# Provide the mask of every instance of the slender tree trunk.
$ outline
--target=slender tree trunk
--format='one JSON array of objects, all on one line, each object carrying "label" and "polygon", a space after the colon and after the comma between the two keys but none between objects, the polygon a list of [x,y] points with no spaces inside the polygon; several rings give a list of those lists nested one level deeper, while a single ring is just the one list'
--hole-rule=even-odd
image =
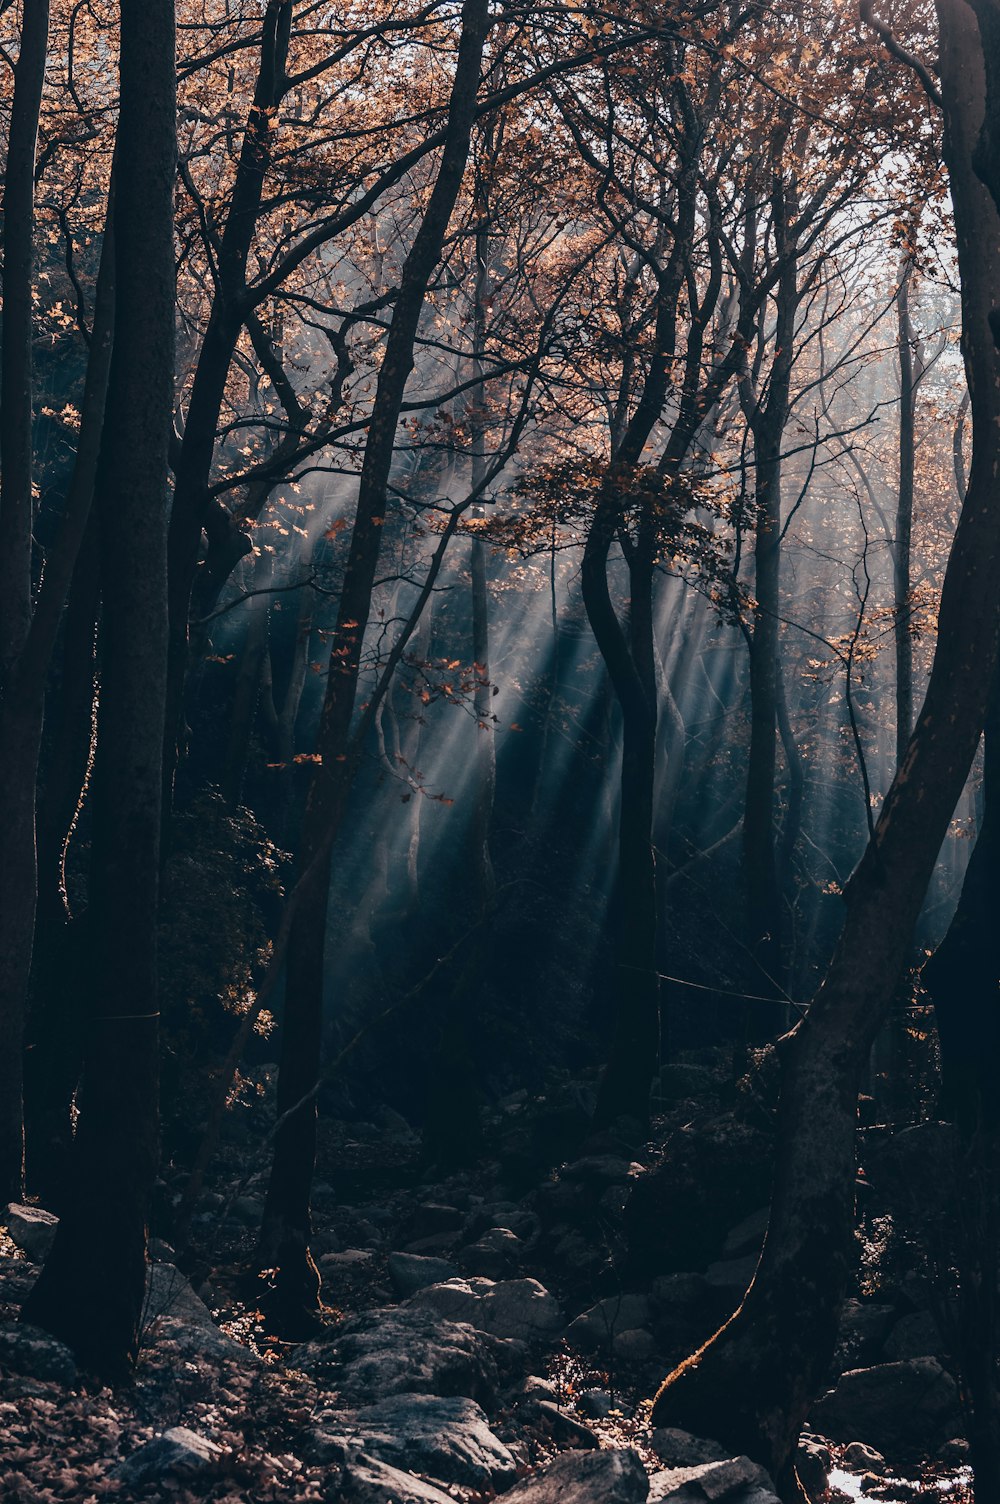
[{"label": "slender tree trunk", "polygon": [[404,265],[377,385],[363,463],[353,532],[334,634],[318,746],[321,759],[309,789],[299,854],[300,870],[314,872],[300,898],[289,940],[277,1108],[280,1117],[302,1103],[284,1122],[276,1139],[258,1251],[260,1267],[276,1270],[276,1311],[288,1330],[294,1330],[317,1304],[320,1281],[308,1251],[311,1185],[316,1151],[316,1102],[311,1093],[320,1069],[326,917],[331,864],[329,835],[342,821],[353,769],[346,761],[364,641],[379,557],[396,431],[407,379],[411,371],[418,321],[464,176],[489,20],[488,0],[464,0],[457,65],[451,95],[446,139],[434,188]]},{"label": "slender tree trunk", "polygon": [[33,449],[32,286],[34,223],[34,176],[40,107],[48,45],[49,0],[24,0],[19,56],[16,64],[4,180],[3,219],[3,319],[0,352],[0,714],[0,860],[5,882],[5,900],[0,909],[0,1200],[20,1199],[23,1187],[23,1102],[22,1059],[27,987],[30,970],[36,888],[34,814],[35,784],[44,684],[26,681],[19,663],[29,633],[32,608]]},{"label": "slender tree trunk", "polygon": [[174,288],[173,199],[176,152],[175,16],[172,0],[122,7],[117,162],[115,338],[98,484],[103,593],[101,691],[95,776],[87,989],[91,1006],[80,1119],[74,1147],[73,1196],[64,1210],[50,1254],[24,1308],[24,1317],[71,1344],[84,1368],[112,1380],[126,1373],[137,1356],[146,1274],[146,1230],[158,1150],[158,1028],[156,940],[167,631],[166,593],[167,453],[173,400]]},{"label": "slender tree trunk", "polygon": [[896,676],[896,760],[901,764],[911,734],[913,718],[913,670],[910,622],[910,564],[914,493],[914,464],[916,385],[914,366],[914,338],[909,306],[909,296],[912,279],[912,262],[908,257],[904,264],[897,297],[898,337],[898,354],[900,382],[899,453],[899,480],[893,556],[895,666]]},{"label": "slender tree trunk", "polygon": [[714,1337],[667,1378],[654,1403],[653,1423],[705,1429],[769,1466],[787,1498],[797,1495],[793,1449],[810,1404],[823,1382],[835,1340],[838,1309],[853,1262],[852,1243],[857,1093],[872,1041],[886,1014],[908,956],[913,930],[941,844],[976,752],[996,662],[1000,612],[1000,515],[994,503],[1000,478],[1000,361],[990,328],[1000,279],[1000,221],[989,197],[970,166],[983,114],[983,55],[974,17],[964,0],[939,0],[941,84],[945,110],[945,154],[950,174],[962,280],[963,344],[973,408],[973,455],[968,489],[942,591],[937,651],[924,705],[876,826],[875,836],[845,895],[847,918],[827,976],[806,1018],[781,1044],[782,1086],[776,1173],[768,1233],[754,1280],[739,1310]]}]

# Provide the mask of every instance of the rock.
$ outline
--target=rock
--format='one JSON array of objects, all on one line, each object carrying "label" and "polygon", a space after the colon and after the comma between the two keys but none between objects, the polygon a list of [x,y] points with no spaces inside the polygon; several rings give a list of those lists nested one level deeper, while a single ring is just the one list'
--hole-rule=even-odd
[{"label": "rock", "polygon": [[221,1448],[185,1427],[180,1426],[169,1429],[111,1468],[110,1476],[130,1487],[137,1487],[162,1477],[179,1475],[185,1477],[205,1472],[216,1466],[225,1454]]},{"label": "rock", "polygon": [[769,1220],[770,1210],[769,1206],[764,1206],[746,1218],[730,1231],[723,1247],[723,1255],[725,1259],[738,1258],[751,1253],[758,1254],[763,1244]]},{"label": "rock", "polygon": [[658,1079],[659,1095],[663,1101],[674,1102],[710,1095],[715,1089],[717,1084],[712,1071],[702,1066],[677,1062],[671,1062],[662,1067]]},{"label": "rock", "polygon": [[634,1367],[647,1362],[657,1354],[658,1348],[656,1340],[651,1333],[641,1329],[631,1329],[616,1336],[613,1346],[613,1355],[616,1362],[624,1367]]},{"label": "rock", "polygon": [[646,1500],[649,1486],[646,1473],[638,1454],[632,1449],[573,1451],[564,1454],[534,1475],[518,1484],[506,1497],[513,1504],[642,1504]]},{"label": "rock", "polygon": [[464,1397],[443,1398],[424,1394],[399,1394],[345,1416],[320,1417],[309,1449],[318,1462],[348,1459],[352,1445],[360,1444],[363,1452],[404,1471],[417,1471],[440,1481],[480,1490],[501,1489],[514,1481],[517,1469],[513,1455],[490,1430],[485,1415],[476,1402]]},{"label": "rock", "polygon": [[463,1265],[471,1274],[497,1278],[516,1270],[522,1265],[524,1248],[520,1238],[509,1228],[494,1227],[488,1230],[475,1242],[463,1248],[460,1255]]},{"label": "rock", "polygon": [[536,1279],[525,1279],[495,1282],[486,1279],[452,1280],[420,1290],[408,1303],[412,1307],[438,1311],[450,1321],[467,1321],[478,1329],[500,1337],[529,1342],[552,1336],[562,1328],[563,1319],[559,1303]]},{"label": "rock", "polygon": [[456,1207],[440,1203],[426,1202],[419,1205],[414,1209],[404,1226],[403,1233],[407,1244],[427,1238],[459,1231],[465,1222],[465,1215]]},{"label": "rock", "polygon": [[670,1468],[688,1468],[711,1462],[727,1460],[727,1454],[724,1448],[714,1440],[697,1437],[681,1429],[666,1427],[659,1427],[653,1430],[650,1440],[651,1449]]},{"label": "rock", "polygon": [[249,1228],[259,1227],[263,1217],[264,1205],[262,1198],[251,1195],[244,1195],[235,1199],[230,1210],[230,1215],[233,1220]]},{"label": "rock", "polygon": [[539,1399],[535,1405],[535,1415],[555,1442],[561,1447],[595,1449],[599,1446],[598,1439],[590,1429],[570,1414],[556,1401],[548,1399]]},{"label": "rock", "polygon": [[320,1386],[336,1389],[346,1404],[368,1405],[393,1394],[410,1393],[469,1397],[488,1409],[496,1400],[501,1373],[514,1367],[512,1350],[498,1339],[439,1317],[434,1310],[410,1306],[365,1312],[336,1329],[332,1339],[312,1342],[299,1349],[295,1365],[316,1380]]},{"label": "rock", "polygon": [[20,1307],[24,1302],[37,1276],[37,1268],[25,1258],[9,1256],[0,1256],[0,1303]]},{"label": "rock", "polygon": [[836,1372],[873,1365],[878,1362],[884,1341],[895,1315],[893,1306],[871,1303],[851,1299],[844,1302],[841,1312],[835,1358]]},{"label": "rock", "polygon": [[54,1240],[59,1219],[51,1213],[37,1207],[12,1203],[7,1206],[6,1218],[7,1230],[12,1240],[33,1263],[41,1264],[47,1256]]},{"label": "rock", "polygon": [[627,1181],[640,1175],[643,1170],[643,1165],[609,1154],[588,1156],[567,1165],[562,1169],[561,1178],[566,1181],[582,1181],[603,1188],[610,1185]]},{"label": "rock", "polygon": [[805,1437],[800,1440],[796,1453],[796,1470],[803,1487],[810,1500],[822,1500],[828,1491],[828,1477],[832,1464],[832,1458],[829,1448],[819,1441]]},{"label": "rock", "polygon": [[741,1258],[721,1261],[711,1264],[705,1272],[706,1283],[717,1289],[725,1291],[737,1298],[742,1298],[754,1277],[759,1256],[755,1253]]},{"label": "rock", "polygon": [[328,1483],[326,1496],[346,1504],[455,1504],[451,1496],[432,1484],[359,1452],[343,1465],[339,1478]]},{"label": "rock", "polygon": [[963,1437],[957,1437],[948,1440],[937,1452],[937,1459],[947,1466],[960,1467],[968,1462],[971,1448],[968,1440]]},{"label": "rock", "polygon": [[391,1107],[383,1106],[373,1114],[373,1120],[385,1141],[402,1146],[413,1146],[417,1141],[417,1136],[404,1116]]},{"label": "rock", "polygon": [[596,1389],[589,1389],[581,1392],[577,1397],[577,1407],[583,1415],[590,1419],[604,1419],[609,1415],[614,1407],[611,1395],[606,1390]]},{"label": "rock", "polygon": [[674,1272],[699,1270],[718,1257],[730,1230],[769,1199],[773,1165],[773,1141],[771,1136],[729,1114],[674,1132],[661,1163],[637,1179],[624,1213],[623,1231],[628,1245],[632,1272],[639,1278]]},{"label": "rock", "polygon": [[892,1361],[930,1356],[939,1358],[948,1356],[948,1348],[941,1335],[937,1323],[929,1312],[915,1312],[901,1317],[892,1328],[883,1346],[883,1356]]},{"label": "rock", "polygon": [[40,1328],[18,1322],[0,1327],[0,1366],[31,1378],[68,1385],[74,1384],[77,1378],[77,1369],[74,1356],[70,1348]]},{"label": "rock", "polygon": [[843,1465],[851,1471],[881,1475],[886,1472],[886,1461],[881,1453],[861,1442],[853,1442],[846,1447],[843,1453]]},{"label": "rock", "polygon": [[396,1294],[402,1298],[407,1298],[423,1288],[446,1281],[456,1276],[458,1272],[454,1265],[446,1260],[399,1252],[389,1254],[388,1265],[389,1277]]},{"label": "rock", "polygon": [[361,1268],[371,1263],[374,1256],[373,1250],[369,1249],[349,1248],[341,1251],[332,1251],[325,1253],[321,1256],[320,1262],[324,1268],[335,1269],[342,1269]]},{"label": "rock", "polygon": [[842,1375],[835,1388],[814,1405],[810,1418],[823,1434],[843,1442],[861,1440],[886,1455],[915,1449],[925,1455],[961,1428],[961,1415],[956,1384],[936,1359],[925,1357],[849,1371]]},{"label": "rock", "polygon": [[204,1357],[253,1365],[257,1360],[252,1352],[219,1330],[206,1306],[198,1297],[185,1277],[173,1264],[162,1262],[148,1265],[145,1303],[143,1313],[143,1342],[147,1345],[152,1342],[169,1344],[186,1357]]},{"label": "rock", "polygon": [[608,1351],[622,1333],[647,1327],[651,1319],[651,1309],[649,1299],[643,1294],[621,1294],[603,1299],[572,1321],[566,1331],[567,1340],[575,1347],[584,1352]]},{"label": "rock", "polygon": [[764,1504],[765,1500],[776,1499],[771,1478],[764,1469],[746,1457],[737,1457],[684,1468],[676,1468],[654,1473],[649,1481],[649,1504],[699,1504],[703,1501],[731,1500],[733,1504],[748,1504],[751,1497],[755,1504]]}]

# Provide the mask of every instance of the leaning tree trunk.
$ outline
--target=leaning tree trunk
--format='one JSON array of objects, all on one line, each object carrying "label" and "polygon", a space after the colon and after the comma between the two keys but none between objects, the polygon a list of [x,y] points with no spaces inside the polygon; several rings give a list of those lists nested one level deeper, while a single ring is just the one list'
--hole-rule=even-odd
[{"label": "leaning tree trunk", "polygon": [[318,741],[319,762],[308,793],[299,857],[300,872],[308,873],[290,933],[277,1102],[282,1124],[277,1133],[258,1249],[259,1267],[275,1271],[275,1315],[290,1333],[307,1324],[319,1298],[319,1277],[309,1252],[311,1186],[316,1154],[317,1113],[314,1091],[320,1068],[327,903],[331,865],[331,835],[343,818],[353,769],[347,757],[364,637],[370,614],[388,498],[388,486],[400,410],[413,359],[418,323],[465,173],[489,19],[489,0],[466,0],[445,140],[434,189],[404,264],[377,385],[362,468],[353,533],[332,643],[326,695]]},{"label": "leaning tree trunk", "polygon": [[1000,627],[1000,512],[995,501],[1000,480],[1000,358],[991,336],[990,318],[1000,281],[1000,219],[970,164],[983,115],[983,57],[974,17],[964,0],[938,0],[946,159],[949,168],[962,282],[963,344],[973,409],[973,454],[969,485],[942,590],[937,650],[925,701],[868,849],[846,893],[847,918],[826,978],[806,1017],[781,1043],[782,1087],[776,1172],[768,1234],[754,1279],[738,1311],[720,1331],[667,1378],[654,1403],[653,1421],[712,1433],[769,1466],[787,1497],[797,1496],[793,1454],[798,1434],[832,1356],[840,1302],[851,1270],[857,1094],[870,1045],[886,1014],[907,959],[913,930],[944,835],[972,764],[984,722]]},{"label": "leaning tree trunk", "polygon": [[1000,1057],[1000,1009],[996,983],[1000,970],[1000,934],[996,922],[996,896],[1000,888],[1000,698],[996,679],[985,738],[984,792],[985,812],[954,917],[945,938],[922,972],[923,985],[934,1006],[942,1059],[942,1113],[956,1125],[956,1157],[954,1182],[956,1250],[959,1284],[955,1350],[969,1414],[968,1428],[976,1496],[981,1504],[1000,1498],[1000,1402],[995,1379],[998,1348],[998,1273],[1000,1201],[999,1175],[1000,1121],[995,1086]]},{"label": "leaning tree trunk", "polygon": [[62,1215],[52,1250],[24,1308],[24,1317],[71,1344],[82,1366],[109,1380],[125,1375],[138,1354],[146,1270],[146,1229],[158,1151],[158,1031],[156,937],[167,633],[166,589],[167,453],[173,400],[174,288],[173,199],[176,152],[175,18],[173,0],[145,0],[144,6],[122,6],[115,226],[116,278],[114,345],[98,486],[103,593],[102,674],[95,770],[87,991],[92,1008],[74,1158],[72,1196]]},{"label": "leaning tree trunk", "polygon": [[898,338],[897,342],[900,380],[899,474],[895,533],[892,552],[893,569],[896,696],[896,764],[902,763],[911,734],[913,714],[913,663],[910,615],[910,574],[914,487],[916,384],[914,368],[914,338],[908,298],[912,279],[912,261],[908,258],[904,264],[897,297]]}]

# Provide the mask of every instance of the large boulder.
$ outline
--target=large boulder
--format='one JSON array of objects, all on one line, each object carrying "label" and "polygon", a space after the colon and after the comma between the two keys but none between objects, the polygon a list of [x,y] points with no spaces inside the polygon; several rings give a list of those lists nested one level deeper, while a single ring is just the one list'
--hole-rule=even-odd
[{"label": "large boulder", "polygon": [[573,1346],[584,1352],[611,1352],[623,1333],[649,1328],[652,1314],[649,1300],[645,1295],[624,1293],[603,1299],[576,1318],[567,1328],[566,1337]]},{"label": "large boulder", "polygon": [[650,1480],[649,1495],[650,1504],[703,1504],[707,1501],[722,1501],[726,1504],[778,1504],[771,1478],[764,1469],[745,1456],[718,1461],[711,1461],[693,1466],[670,1469],[654,1474]]},{"label": "large boulder", "polygon": [[411,1306],[368,1311],[337,1327],[332,1338],[315,1341],[298,1349],[295,1365],[325,1387],[336,1390],[346,1405],[369,1405],[396,1393],[415,1393],[472,1398],[488,1409],[495,1402],[502,1375],[517,1367],[517,1355],[510,1346],[467,1325],[440,1318],[435,1311]]},{"label": "large boulder", "polygon": [[12,1203],[7,1206],[6,1217],[7,1230],[12,1240],[26,1255],[28,1259],[37,1264],[43,1263],[52,1246],[59,1220],[55,1215],[37,1207]]},{"label": "large boulder", "polygon": [[388,1272],[394,1291],[402,1298],[408,1298],[423,1288],[446,1281],[459,1273],[454,1264],[444,1259],[403,1252],[394,1252],[389,1255]]},{"label": "large boulder", "polygon": [[19,1322],[14,1322],[0,1327],[0,1366],[21,1375],[39,1380],[68,1385],[74,1384],[77,1378],[77,1368],[73,1353],[67,1346],[42,1329]]},{"label": "large boulder", "polygon": [[399,1394],[350,1414],[321,1415],[309,1449],[316,1460],[344,1462],[359,1444],[363,1452],[404,1471],[420,1472],[440,1481],[478,1490],[501,1489],[515,1481],[517,1467],[514,1457],[489,1428],[485,1414],[473,1400],[460,1397],[444,1398],[423,1394]]},{"label": "large boulder", "polygon": [[220,1331],[207,1308],[183,1274],[170,1262],[157,1262],[149,1265],[143,1314],[143,1340],[145,1345],[167,1345],[185,1358],[251,1364],[257,1361],[250,1350]]},{"label": "large boulder", "polygon": [[720,1256],[730,1230],[769,1200],[773,1161],[773,1139],[768,1133],[731,1115],[722,1115],[708,1122],[680,1130],[672,1136],[663,1162],[637,1180],[624,1212],[624,1228],[632,1270],[637,1277],[703,1269]]},{"label": "large boulder", "polygon": [[454,1504],[452,1497],[433,1484],[362,1453],[357,1453],[350,1456],[342,1465],[339,1476],[328,1480],[326,1497],[348,1504]]},{"label": "large boulder", "polygon": [[214,1471],[225,1454],[222,1449],[212,1442],[183,1426],[169,1429],[143,1446],[112,1468],[110,1476],[130,1489],[168,1477],[188,1479]]},{"label": "large boulder", "polygon": [[643,1504],[647,1497],[649,1485],[645,1469],[637,1453],[630,1449],[575,1451],[565,1453],[533,1476],[524,1480],[505,1496],[511,1504]]},{"label": "large boulder", "polygon": [[483,1332],[528,1343],[552,1338],[562,1329],[563,1317],[559,1303],[537,1280],[529,1278],[496,1282],[482,1277],[468,1280],[455,1279],[421,1290],[409,1302],[409,1307],[438,1312],[451,1321],[467,1322]]},{"label": "large boulder", "polygon": [[952,1378],[934,1357],[922,1357],[845,1372],[833,1389],[813,1406],[810,1420],[823,1435],[840,1442],[861,1441],[892,1457],[906,1452],[926,1455],[961,1430],[962,1420],[957,1388]]}]

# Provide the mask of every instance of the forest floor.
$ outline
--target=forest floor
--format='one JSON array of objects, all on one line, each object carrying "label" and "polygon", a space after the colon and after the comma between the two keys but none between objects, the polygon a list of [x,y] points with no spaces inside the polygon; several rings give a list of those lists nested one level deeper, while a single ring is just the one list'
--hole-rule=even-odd
[{"label": "forest floor", "polygon": [[[64,1347],[15,1319],[54,1226],[41,1209],[10,1209],[0,1236],[0,1498],[23,1504],[101,1500],[344,1500],[346,1504],[476,1504],[503,1492],[514,1504],[774,1504],[772,1480],[749,1460],[732,1458],[716,1440],[648,1426],[650,1399],[662,1377],[730,1312],[746,1286],[764,1230],[769,1138],[766,1105],[754,1091],[732,1094],[721,1061],[704,1052],[663,1069],[661,1111],[645,1144],[623,1127],[562,1155],[586,1110],[589,1083],[564,1081],[542,1100],[518,1093],[493,1105],[476,1162],[456,1171],[426,1165],[417,1136],[396,1112],[382,1107],[367,1121],[323,1120],[313,1245],[328,1305],[322,1330],[309,1343],[284,1344],[268,1332],[266,1288],[247,1286],[264,1186],[235,1124],[212,1186],[202,1199],[182,1274],[168,1244],[154,1241],[142,1355],[133,1386],[116,1392],[87,1385]],[[968,1482],[957,1388],[917,1279],[877,1274],[877,1252],[863,1256],[859,1289],[847,1306],[830,1393],[817,1406],[800,1453],[800,1475],[813,1500],[964,1498]]]}]

